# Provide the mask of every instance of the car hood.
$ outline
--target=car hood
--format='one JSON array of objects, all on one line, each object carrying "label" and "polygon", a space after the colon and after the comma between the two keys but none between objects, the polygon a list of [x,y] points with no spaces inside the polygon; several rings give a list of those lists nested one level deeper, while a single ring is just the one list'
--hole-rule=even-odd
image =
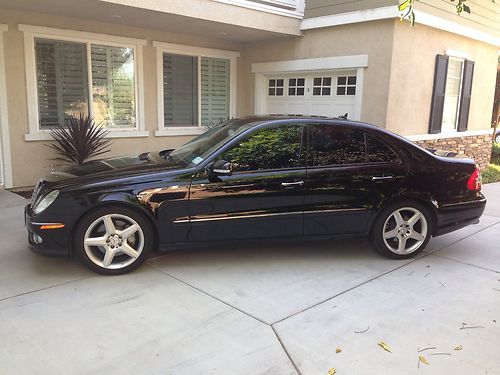
[{"label": "car hood", "polygon": [[88,161],[80,165],[67,166],[59,168],[52,167],[51,173],[41,179],[41,183],[52,186],[50,188],[62,188],[94,182],[104,182],[120,178],[131,178],[157,172],[164,172],[184,169],[184,166],[178,165],[165,160],[164,155],[172,150],[163,150],[165,151],[148,152],[137,155],[125,156]]}]

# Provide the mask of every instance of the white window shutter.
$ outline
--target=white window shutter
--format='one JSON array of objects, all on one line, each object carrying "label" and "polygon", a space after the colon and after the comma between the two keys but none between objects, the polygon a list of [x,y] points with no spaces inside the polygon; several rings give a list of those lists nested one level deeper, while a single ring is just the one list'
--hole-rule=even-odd
[{"label": "white window shutter", "polygon": [[35,43],[39,121],[41,129],[49,129],[65,122],[70,114],[77,116],[81,113],[88,114],[88,90],[86,45],[81,43],[65,42],[36,38]]},{"label": "white window shutter", "polygon": [[134,128],[136,124],[135,93],[135,71],[134,50],[130,48],[113,47],[100,45],[91,45],[93,109],[94,118],[96,123],[101,123],[107,127],[112,128]]},{"label": "white window shutter", "polygon": [[167,54],[163,55],[163,82],[164,104],[164,126],[198,126],[198,57]]},{"label": "white window shutter", "polygon": [[229,118],[230,98],[230,60],[215,58],[201,58],[201,121],[202,125],[209,125]]}]

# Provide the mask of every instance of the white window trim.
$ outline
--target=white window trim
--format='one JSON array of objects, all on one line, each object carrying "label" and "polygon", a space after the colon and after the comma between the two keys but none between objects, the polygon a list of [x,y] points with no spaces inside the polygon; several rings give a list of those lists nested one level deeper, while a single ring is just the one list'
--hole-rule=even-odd
[{"label": "white window trim", "polygon": [[[51,140],[50,130],[43,130],[39,128],[38,98],[35,50],[35,38],[41,38],[82,43],[87,44],[87,59],[90,55],[90,44],[98,44],[109,46],[130,48],[134,50],[134,79],[136,106],[136,127],[127,129],[109,129],[108,138],[129,137],[143,137],[148,136],[149,132],[145,130],[144,109],[144,102],[143,55],[142,46],[147,44],[146,40],[86,32],[20,24],[18,29],[23,32],[25,56],[25,66],[27,91],[28,116],[29,128],[24,140],[29,141]],[[89,100],[92,100],[91,85],[91,72],[89,72]],[[89,111],[92,116],[92,103],[89,103]],[[88,70],[92,66],[88,64]]]},{"label": "white window trim", "polygon": [[157,90],[158,110],[158,129],[154,132],[155,136],[197,135],[205,132],[207,127],[201,126],[201,106],[198,105],[198,125],[180,127],[176,126],[164,127],[164,103],[163,80],[163,54],[168,53],[189,56],[198,57],[198,101],[200,101],[201,83],[201,57],[217,58],[221,58],[230,60],[230,96],[229,117],[234,117],[236,112],[237,65],[237,59],[240,55],[240,52],[182,45],[157,41],[153,41],[153,45],[156,49]]},{"label": "white window trim", "polygon": [[2,155],[0,155],[0,163],[3,163],[0,167],[0,172],[2,175],[0,180],[5,188],[9,188],[13,187],[13,180],[10,143],[9,122],[7,104],[6,74],[5,69],[4,49],[3,38],[3,32],[8,31],[8,26],[0,23],[0,138]]},{"label": "white window trim", "polygon": [[266,75],[277,74],[302,73],[311,73],[317,71],[326,71],[344,69],[356,70],[357,81],[356,82],[355,108],[352,120],[358,121],[361,119],[364,78],[364,70],[368,65],[368,55],[355,55],[351,56],[341,56],[320,58],[280,61],[263,63],[252,63],[252,72],[255,73],[255,100],[254,113],[261,114],[266,105],[267,93],[267,79]]},{"label": "white window trim", "polygon": [[[213,0],[218,2],[260,11],[302,19],[304,14],[305,0],[297,0],[295,7],[289,6],[284,2],[271,0],[268,1],[269,4],[260,3],[255,1],[243,0]],[[272,3],[274,3],[279,6],[273,6]]]}]

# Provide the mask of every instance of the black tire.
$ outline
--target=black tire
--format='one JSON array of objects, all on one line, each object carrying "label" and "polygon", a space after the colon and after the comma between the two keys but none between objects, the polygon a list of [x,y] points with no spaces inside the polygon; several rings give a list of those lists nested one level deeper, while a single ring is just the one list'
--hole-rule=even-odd
[{"label": "black tire", "polygon": [[[423,204],[408,200],[404,200],[387,206],[379,213],[371,228],[370,237],[371,244],[378,253],[386,257],[394,259],[407,259],[415,256],[425,249],[430,239],[433,228],[432,217],[428,209]],[[415,225],[415,230],[407,224],[403,227],[396,223],[396,217],[392,215],[399,210],[403,210],[399,212],[403,219],[408,219],[416,213],[413,210],[420,212],[423,219],[418,221]],[[406,253],[400,253],[394,248],[398,247],[402,238],[406,247],[410,250]],[[396,231],[398,237],[384,238],[385,231],[389,235],[391,231]],[[415,236],[420,235],[421,239],[417,240],[411,237],[406,236]],[[425,225],[425,236],[423,236],[423,229]],[[416,248],[412,251],[412,246]],[[409,230],[411,234],[407,234]]]},{"label": "black tire", "polygon": [[[154,242],[154,235],[150,222],[142,214],[135,210],[126,207],[114,206],[106,206],[94,210],[85,215],[79,223],[75,231],[73,244],[75,252],[83,264],[94,272],[106,275],[116,275],[128,273],[134,270],[143,264],[151,252]],[[116,230],[116,234],[112,235],[119,238],[119,242],[106,242],[105,246],[95,245],[85,246],[85,239],[88,234],[92,234],[92,237],[99,237],[106,238],[110,241],[115,241],[116,237],[111,240],[104,223],[104,217],[111,217],[111,222]],[[135,223],[139,228],[135,232],[122,239],[119,235],[124,229],[135,227]],[[133,246],[137,245],[140,250],[135,252],[137,257],[130,256],[121,251],[122,246],[131,245],[126,249],[138,250]],[[111,262],[108,267],[104,267],[105,255],[110,248],[117,253],[111,257]],[[98,264],[102,254],[102,264]],[[91,233],[98,233],[95,236]]]}]

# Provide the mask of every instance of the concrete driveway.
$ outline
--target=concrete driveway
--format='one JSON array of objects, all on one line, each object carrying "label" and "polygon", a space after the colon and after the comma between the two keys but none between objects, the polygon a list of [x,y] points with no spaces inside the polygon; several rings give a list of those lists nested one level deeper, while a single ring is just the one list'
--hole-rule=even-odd
[{"label": "concrete driveway", "polygon": [[[384,259],[372,251],[365,240],[353,240],[301,243],[291,246],[280,245],[191,250],[150,259],[140,270],[128,275],[109,277],[95,275],[73,261],[36,255],[27,249],[22,214],[23,198],[0,190],[0,374],[114,374],[325,374],[334,367],[338,374],[500,374],[500,183],[483,187],[489,203],[480,224],[431,240],[426,253],[416,259],[402,262]],[[383,340],[393,352],[386,352],[377,344]],[[420,354],[429,364],[419,362]]]}]

